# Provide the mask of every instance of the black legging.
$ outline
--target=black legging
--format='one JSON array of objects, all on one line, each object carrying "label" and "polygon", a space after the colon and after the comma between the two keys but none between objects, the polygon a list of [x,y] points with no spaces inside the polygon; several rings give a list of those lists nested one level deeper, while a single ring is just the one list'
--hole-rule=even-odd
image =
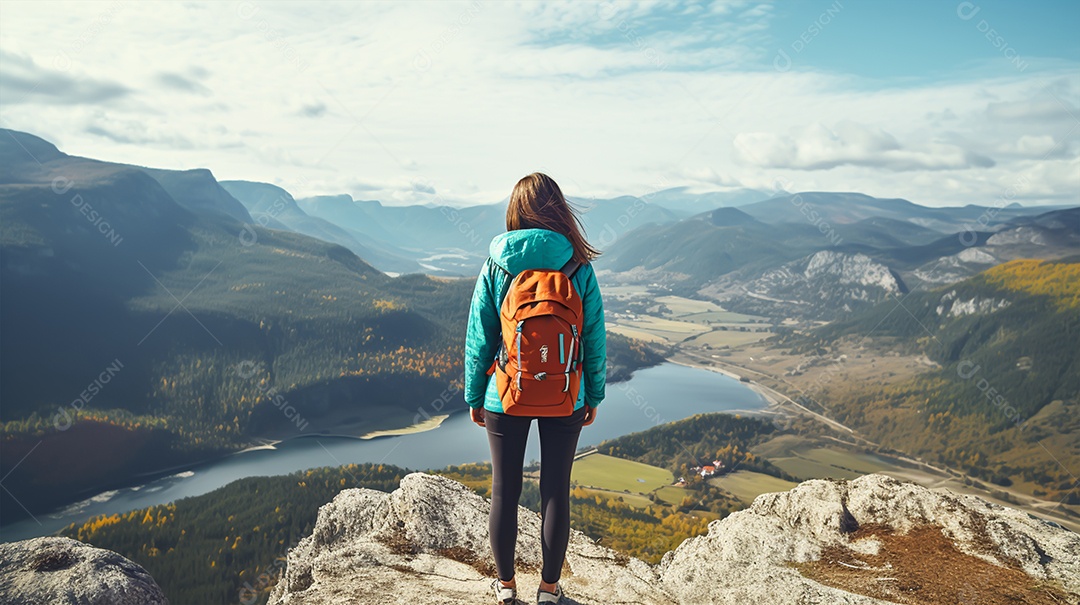
[{"label": "black legging", "polygon": [[[559,580],[568,543],[570,522],[569,499],[571,468],[586,410],[584,406],[567,417],[537,418],[541,447],[540,491],[541,495],[543,568],[541,577],[544,582],[554,583]],[[484,417],[492,458],[492,494],[489,521],[490,541],[499,578],[508,582],[514,575],[515,548],[517,536],[518,504],[522,489],[524,456],[532,418],[502,414],[485,410]]]}]

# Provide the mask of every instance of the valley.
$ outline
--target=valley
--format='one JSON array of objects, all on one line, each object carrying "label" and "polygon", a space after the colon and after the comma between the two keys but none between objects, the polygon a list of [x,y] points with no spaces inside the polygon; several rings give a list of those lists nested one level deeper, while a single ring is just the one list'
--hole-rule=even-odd
[{"label": "valley", "polygon": [[[461,341],[475,275],[490,237],[501,230],[503,203],[472,207],[390,206],[345,196],[300,197],[269,183],[218,180],[207,170],[152,169],[70,156],[31,134],[4,131],[0,179],[5,289],[0,464],[4,529],[26,536],[58,531],[107,545],[138,561],[154,560],[170,590],[219,598],[242,588],[242,573],[274,574],[277,556],[311,524],[315,508],[343,486],[369,483],[390,490],[408,468],[436,469],[485,495],[490,478],[485,442],[461,411]],[[581,200],[584,226],[606,246],[596,265],[606,310],[608,401],[601,425],[587,432],[573,478],[574,526],[624,553],[652,562],[716,520],[749,506],[756,497],[813,478],[851,479],[875,472],[1016,507],[1080,530],[1077,486],[1080,355],[1074,344],[1080,329],[1080,208],[1009,206],[987,215],[980,207],[937,208],[849,193],[702,195],[678,187],[641,197]],[[268,531],[250,514],[241,525],[214,519],[195,543],[182,543],[185,529],[256,484],[284,495],[308,488],[308,478],[319,481],[297,510],[273,510],[274,528]],[[210,560],[222,574],[200,586],[186,587],[179,569]],[[525,503],[536,509],[536,450],[532,442]],[[810,205],[829,227],[804,221]],[[146,543],[147,524],[166,528]]]},{"label": "valley", "polygon": [[[918,350],[905,350],[900,339],[876,328],[830,341],[823,347],[794,346],[796,330],[811,330],[823,323],[788,317],[776,320],[730,312],[715,302],[671,295],[666,287],[623,285],[607,289],[609,330],[666,347],[671,361],[723,373],[746,382],[771,402],[767,414],[795,435],[783,435],[752,450],[798,480],[827,477],[850,479],[875,471],[936,488],[971,494],[1008,506],[1018,506],[1075,530],[1080,530],[1080,503],[1067,499],[1073,486],[1066,484],[1057,496],[1047,497],[1045,482],[1026,481],[1027,472],[1057,465],[1060,461],[1040,443],[1019,442],[997,460],[1021,463],[1010,469],[1008,481],[987,474],[983,465],[966,468],[941,456],[941,448],[918,446],[913,456],[911,436],[923,434],[913,429],[906,440],[867,430],[866,424],[841,419],[850,406],[863,401],[871,384],[877,393],[905,387],[942,369],[942,365]],[[755,496],[788,484],[774,477],[739,471],[710,481],[747,505]],[[1067,473],[1069,462],[1076,459],[1075,441],[1065,433],[1049,442],[1055,444],[1063,465],[1058,469]],[[768,339],[779,331],[789,336],[787,344]],[[610,491],[614,486],[601,482],[586,485]],[[1037,418],[1054,413],[1052,405]]]}]

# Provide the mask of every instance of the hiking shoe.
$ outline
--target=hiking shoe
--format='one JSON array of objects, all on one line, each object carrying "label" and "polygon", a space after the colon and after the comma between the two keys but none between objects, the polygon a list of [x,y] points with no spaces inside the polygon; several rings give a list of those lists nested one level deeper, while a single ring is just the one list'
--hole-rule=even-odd
[{"label": "hiking shoe", "polygon": [[499,579],[495,578],[492,582],[491,586],[494,592],[497,603],[501,605],[516,605],[518,602],[516,596],[516,588],[512,588],[503,586]]},{"label": "hiking shoe", "polygon": [[564,595],[560,585],[556,582],[556,592],[553,593],[538,589],[537,594],[537,605],[544,605],[549,604],[558,605],[564,602],[563,597]]}]

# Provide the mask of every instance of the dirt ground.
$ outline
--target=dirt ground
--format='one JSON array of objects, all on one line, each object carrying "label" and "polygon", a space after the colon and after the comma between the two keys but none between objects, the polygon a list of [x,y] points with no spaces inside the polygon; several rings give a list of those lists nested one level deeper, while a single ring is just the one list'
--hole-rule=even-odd
[{"label": "dirt ground", "polygon": [[819,561],[797,565],[801,573],[815,581],[847,591],[907,605],[1056,605],[1073,602],[1078,595],[1068,595],[1055,586],[1032,579],[1018,568],[998,566],[958,550],[938,527],[926,527],[901,535],[880,527],[863,527],[856,531],[852,539],[875,539],[882,544],[877,555],[870,556],[841,547],[834,547],[824,552]]}]

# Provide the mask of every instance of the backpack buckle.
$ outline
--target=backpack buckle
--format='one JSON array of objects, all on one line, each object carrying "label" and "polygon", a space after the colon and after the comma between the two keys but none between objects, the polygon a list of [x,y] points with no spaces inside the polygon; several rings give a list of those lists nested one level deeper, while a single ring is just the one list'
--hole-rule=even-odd
[{"label": "backpack buckle", "polygon": [[538,381],[542,381],[546,379],[547,375],[547,372],[538,372],[540,373],[534,374],[533,378]]},{"label": "backpack buckle", "polygon": [[506,348],[505,343],[500,345],[500,348],[496,358],[497,363],[500,369],[505,372],[506,367],[509,360],[508,353]]}]

